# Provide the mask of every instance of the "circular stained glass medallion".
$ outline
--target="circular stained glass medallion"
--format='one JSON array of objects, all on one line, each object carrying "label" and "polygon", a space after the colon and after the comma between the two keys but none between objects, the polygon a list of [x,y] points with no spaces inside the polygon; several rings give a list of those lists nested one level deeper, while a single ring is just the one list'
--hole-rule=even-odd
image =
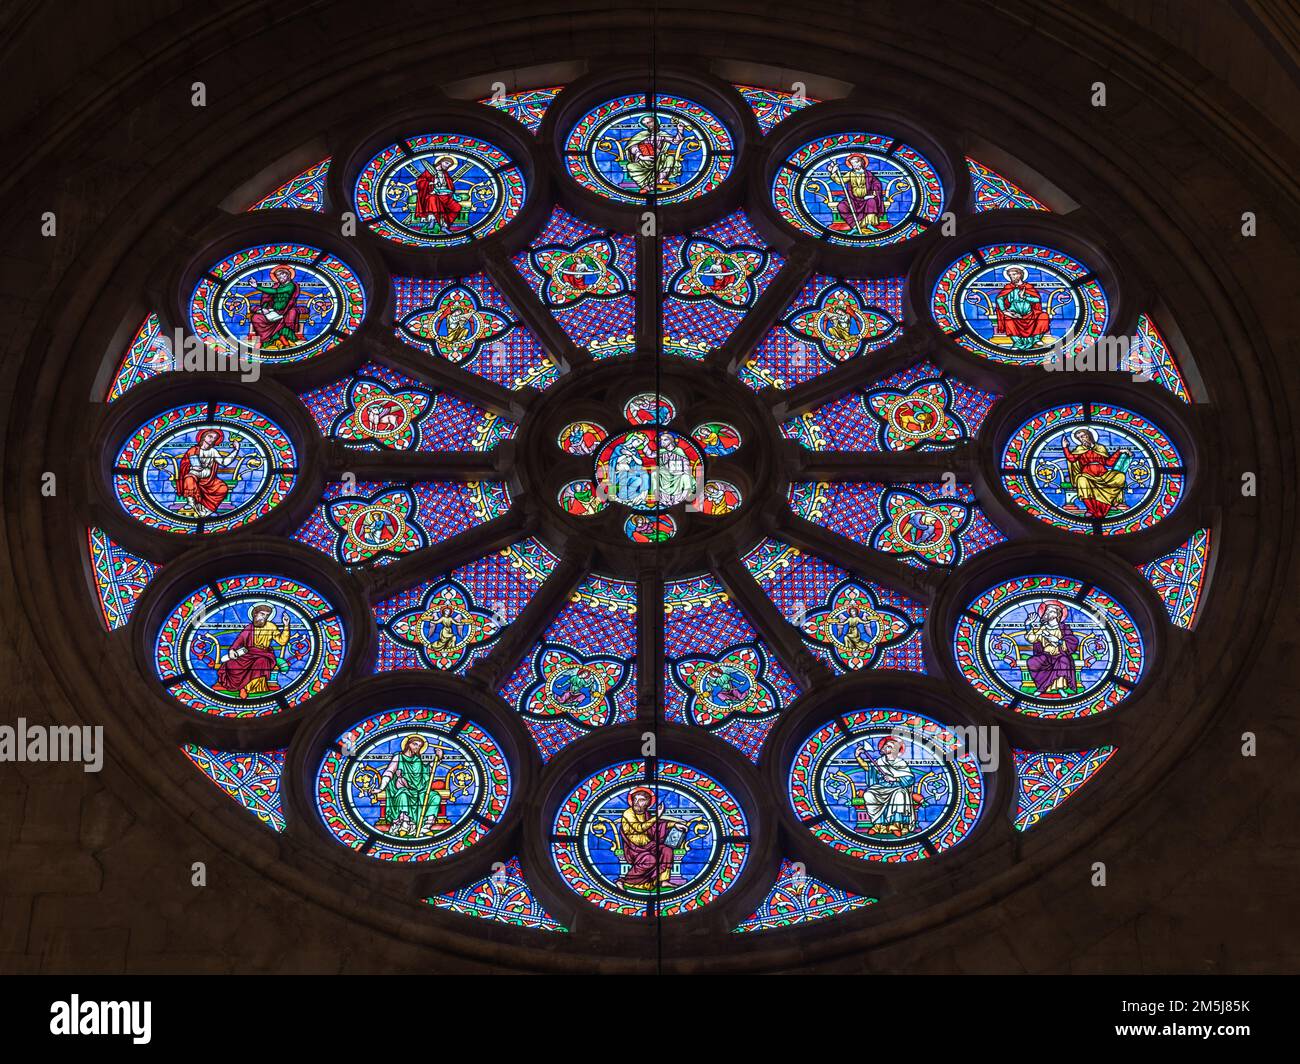
[{"label": "circular stained glass medallion", "polygon": [[480,726],[442,709],[410,707],[385,711],[362,721],[341,735],[322,760],[316,779],[316,803],[321,819],[337,841],[373,859],[402,862],[438,860],[463,851],[483,839],[504,814],[511,797],[511,778],[508,762],[494,738]]},{"label": "circular stained glass medallion", "polygon": [[979,760],[959,745],[956,734],[928,717],[893,709],[868,709],[846,714],[815,731],[796,751],[789,778],[789,798],[797,818],[823,843],[849,856],[868,861],[901,862],[922,860],[952,847],[968,835],[980,816],[985,795]]},{"label": "circular stained glass medallion", "polygon": [[247,574],[219,580],[194,590],[171,611],[158,632],[154,652],[157,675],[171,696],[195,711],[225,717],[258,717],[276,714],[299,704],[325,687],[340,670],[345,649],[344,627],[336,611],[319,593],[307,585],[275,575]]},{"label": "circular stained glass medallion", "polygon": [[744,867],[750,841],[746,816],[731,793],[712,777],[690,766],[670,761],[629,761],[607,767],[576,787],[558,808],[552,831],[551,855],[562,878],[580,897],[610,912],[628,916],[675,915],[703,907],[731,888]]},{"label": "circular stained glass medallion", "polygon": [[640,203],[652,196],[662,205],[682,202],[710,193],[724,181],[733,167],[734,143],[731,134],[714,113],[697,103],[674,95],[658,94],[653,111],[646,95],[637,93],[613,98],[590,110],[574,125],[565,142],[564,159],[567,172],[582,187],[620,203]]},{"label": "circular stained glass medallion", "polygon": [[1126,698],[1142,676],[1145,659],[1143,640],[1130,614],[1106,592],[1075,579],[1052,575],[1032,575],[998,583],[971,602],[959,620],[953,638],[953,654],[963,676],[984,697],[1027,716],[1056,719],[1083,717],[1106,711]]},{"label": "circular stained glass medallion", "polygon": [[1081,533],[1122,534],[1150,527],[1169,515],[1179,504],[1187,482],[1180,453],[1161,429],[1132,410],[1105,403],[1074,403],[1051,408],[1027,420],[1013,434],[1004,449],[1001,462],[1001,482],[1016,503],[1033,517],[1058,527]]},{"label": "circular stained glass medallion", "polygon": [[1028,243],[990,245],[967,254],[950,264],[937,281],[932,296],[932,313],[940,328],[965,350],[997,362],[1022,365],[1041,365],[1057,351],[1074,353],[1105,332],[1110,313],[1106,292],[1088,267],[1060,250]]},{"label": "circular stained glass medallion", "polygon": [[669,430],[649,429],[622,433],[607,440],[597,455],[595,470],[596,483],[607,485],[608,499],[640,511],[653,512],[666,509],[694,498],[697,492],[697,485],[703,474],[703,459],[693,441]]},{"label": "circular stained glass medallion", "polygon": [[940,217],[946,192],[934,166],[918,151],[888,136],[855,131],[821,136],[797,148],[777,169],[772,182],[772,200],[780,216],[794,228],[831,243],[854,247],[866,247],[897,243],[917,236]]},{"label": "circular stained glass medallion", "polygon": [[287,433],[267,417],[244,406],[221,402],[184,404],[153,417],[133,432],[118,452],[113,469],[113,490],[126,513],[149,527],[177,534],[206,534],[236,529],[264,516],[285,499],[297,478],[297,456]]},{"label": "circular stained glass medallion", "polygon": [[196,339],[225,355],[245,353],[259,361],[272,364],[303,361],[330,349],[359,327],[366,312],[366,295],[355,272],[332,254],[309,245],[286,243],[261,245],[238,251],[210,267],[197,283],[190,302],[190,324]]},{"label": "circular stained glass medallion", "polygon": [[360,171],[354,193],[358,214],[378,235],[397,243],[419,247],[438,248],[462,245],[485,237],[501,229],[519,213],[525,199],[526,183],[521,168],[497,147],[485,141],[463,134],[440,133],[416,136],[384,148]]}]

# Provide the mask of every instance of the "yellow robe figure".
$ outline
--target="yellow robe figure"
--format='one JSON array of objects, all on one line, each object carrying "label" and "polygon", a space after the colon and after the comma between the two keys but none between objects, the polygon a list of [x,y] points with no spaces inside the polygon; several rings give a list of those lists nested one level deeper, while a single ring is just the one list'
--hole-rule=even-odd
[{"label": "yellow robe figure", "polygon": [[1079,450],[1073,451],[1065,444],[1062,448],[1066,458],[1068,475],[1080,500],[1091,517],[1103,519],[1116,505],[1122,505],[1127,479],[1125,473],[1113,468],[1123,452],[1109,453],[1105,447],[1094,440],[1081,446]]}]

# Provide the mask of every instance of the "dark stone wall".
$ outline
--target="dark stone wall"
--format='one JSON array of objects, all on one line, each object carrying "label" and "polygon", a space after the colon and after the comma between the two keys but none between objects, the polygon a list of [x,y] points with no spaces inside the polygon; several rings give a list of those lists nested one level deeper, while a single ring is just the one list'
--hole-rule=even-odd
[{"label": "dark stone wall", "polygon": [[[1180,324],[1216,404],[1202,435],[1214,452],[1215,493],[1232,533],[1221,541],[1206,614],[1194,638],[1176,646],[1182,676],[1142,712],[1174,721],[1163,741],[1142,746],[1150,769],[1096,796],[1083,829],[1027,850],[977,889],[873,931],[786,948],[762,963],[777,970],[955,972],[1261,972],[1300,969],[1300,930],[1292,901],[1300,859],[1287,824],[1297,808],[1297,577],[1294,544],[1297,384],[1293,289],[1300,270],[1297,20],[1286,4],[1042,3],[887,0],[871,4],[661,3],[656,32],[659,53],[755,60],[915,95],[918,106],[948,108],[954,124],[1022,155],[1049,176],[1083,172],[1084,217],[1125,243]],[[92,625],[84,576],[66,565],[79,530],[65,497],[42,498],[38,476],[49,469],[71,486],[92,459],[65,386],[89,382],[105,351],[88,340],[110,334],[139,291],[137,321],[166,280],[134,243],[156,250],[192,237],[234,186],[232,158],[255,173],[323,128],[398,96],[474,75],[553,61],[649,50],[653,33],[642,5],[511,3],[446,10],[381,9],[321,0],[291,6],[219,0],[209,3],[12,3],[0,17],[7,169],[0,177],[0,292],[7,326],[0,338],[1,447],[0,720],[105,724],[109,759],[98,776],[71,765],[0,764],[0,970],[11,972],[355,972],[520,970],[548,964],[506,938],[433,935],[416,914],[383,907],[356,884],[326,903],[300,863],[287,874],[277,841],[256,837],[229,802],[151,736],[133,728],[129,690],[113,686],[121,647]],[[1086,104],[1092,81],[1107,80],[1112,101],[1103,115]],[[1236,486],[1246,470],[1259,475],[1259,497],[1242,500]],[[40,213],[57,212],[59,237],[41,238]],[[1259,214],[1259,236],[1240,237],[1243,210]],[[190,107],[192,81],[206,81],[209,107]],[[1259,757],[1240,757],[1242,732],[1258,734]],[[190,886],[191,862],[207,862],[208,887]],[[1090,886],[1092,862],[1107,862],[1109,886]]]}]

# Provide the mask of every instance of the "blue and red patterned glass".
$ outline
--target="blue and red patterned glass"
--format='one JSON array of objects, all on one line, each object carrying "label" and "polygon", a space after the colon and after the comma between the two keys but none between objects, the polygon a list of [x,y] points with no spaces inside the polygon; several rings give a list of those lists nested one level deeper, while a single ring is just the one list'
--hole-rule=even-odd
[{"label": "blue and red patterned glass", "polygon": [[841,567],[769,537],[742,558],[743,563],[787,621],[800,629],[810,650],[836,674],[873,668],[891,668],[922,673],[926,672],[921,635],[926,612],[922,605],[887,587],[856,578]]},{"label": "blue and red patterned glass", "polygon": [[1210,529],[1199,529],[1179,547],[1138,568],[1143,577],[1150,583],[1163,602],[1172,622],[1181,628],[1190,629],[1196,622],[1207,580],[1210,554],[1211,534]]},{"label": "blue and red patterned glass", "polygon": [[804,284],[778,323],[759,344],[740,372],[740,379],[757,392],[767,387],[787,391],[848,361],[869,355],[896,341],[902,334],[903,302],[903,279],[860,280],[836,278],[828,275],[814,275]]},{"label": "blue and red patterned glass", "polygon": [[634,237],[594,228],[557,207],[545,229],[529,246],[512,260],[531,290],[538,296],[573,342],[597,359],[629,354],[635,350],[637,313],[636,298],[637,253]]},{"label": "blue and red patterned glass", "polygon": [[482,104],[493,107],[510,116],[523,125],[532,133],[537,133],[547,110],[564,86],[555,86],[511,92],[479,100]]},{"label": "blue and red patterned glass", "polygon": [[469,482],[432,481],[412,483],[340,482],[330,485],[305,524],[292,535],[294,539],[327,554],[344,566],[384,565],[393,561],[399,555],[420,550],[462,533],[504,514],[511,504],[508,488],[501,482]]},{"label": "blue and red patterned glass", "polygon": [[970,175],[974,197],[974,208],[977,214],[992,210],[1019,209],[1051,212],[1047,206],[1006,177],[972,158],[966,157],[966,162]]},{"label": "blue and red patterned glass", "polygon": [[323,212],[326,182],[331,159],[327,157],[286,181],[271,192],[250,205],[246,210],[291,209]]},{"label": "blue and red patterned glass", "polygon": [[665,678],[663,688],[663,710],[666,721],[706,728],[737,748],[754,762],[777,716],[803,692],[714,577],[706,574],[664,585],[664,636]]},{"label": "blue and red patterned glass", "polygon": [[787,858],[782,861],[776,882],[757,909],[734,929],[734,933],[748,933],[792,927],[855,911],[875,903],[877,899],[843,889],[809,875],[803,865]]},{"label": "blue and red patterned glass", "polygon": [[381,672],[399,669],[434,669],[462,674],[491,651],[499,636],[517,617],[555,568],[559,560],[539,541],[530,537],[374,604],[373,610],[379,635],[374,671]]},{"label": "blue and red patterned glass", "polygon": [[1012,749],[1016,776],[1016,808],[1013,821],[1016,830],[1025,831],[1033,827],[1090,781],[1115,753],[1116,747],[1109,745],[1087,750],[1059,753]]},{"label": "blue and red patterned glass", "polygon": [[324,437],[340,440],[347,447],[365,451],[392,450],[430,452],[487,451],[514,435],[515,424],[451,393],[434,390],[404,374],[371,361],[355,374],[300,396]]},{"label": "blue and red patterned glass", "polygon": [[87,541],[93,578],[103,620],[109,630],[120,628],[128,622],[138,599],[161,567],[125,549],[100,528],[92,527],[87,529]]},{"label": "blue and red patterned glass", "polygon": [[788,498],[793,512],[804,519],[916,567],[960,565],[974,555],[1007,540],[976,503],[976,496],[968,485],[956,484],[950,489],[938,484],[888,484],[857,482],[796,482],[791,485]]},{"label": "blue and red patterned glass", "polygon": [[584,580],[511,676],[502,683],[497,692],[519,712],[545,760],[549,760],[565,746],[603,726],[631,721],[636,713],[637,597],[635,584],[593,576]]},{"label": "blue and red patterned glass", "polygon": [[282,779],[287,751],[283,749],[249,753],[220,751],[189,743],[181,748],[185,756],[224,793],[276,832],[284,832],[286,825],[283,803]]},{"label": "blue and red patterned glass", "polygon": [[805,94],[799,94],[754,86],[737,84],[735,87],[753,111],[761,132],[765,135],[769,134],[774,127],[786,118],[804,108],[820,101]]},{"label": "blue and red patterned glass", "polygon": [[541,931],[564,932],[568,930],[549,914],[528,883],[518,858],[514,857],[496,866],[491,874],[456,891],[428,897],[424,901],[435,908],[465,916]]},{"label": "blue and red patterned glass", "polygon": [[511,390],[529,387],[542,390],[554,383],[560,372],[534,334],[519,320],[495,284],[484,273],[478,273],[455,280],[394,278],[397,326],[396,335],[407,344]]},{"label": "blue and red patterned glass", "polygon": [[689,236],[667,236],[662,243],[662,292],[661,309],[664,353],[698,360],[726,341],[786,261],[765,244],[743,213],[739,211]]}]

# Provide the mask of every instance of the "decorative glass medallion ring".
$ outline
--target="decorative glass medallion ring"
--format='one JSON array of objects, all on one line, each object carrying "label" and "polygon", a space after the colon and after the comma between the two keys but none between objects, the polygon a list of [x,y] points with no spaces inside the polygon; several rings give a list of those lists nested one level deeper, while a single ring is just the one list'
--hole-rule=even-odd
[{"label": "decorative glass medallion ring", "polygon": [[967,351],[996,362],[1017,365],[1041,365],[1056,352],[1075,354],[1104,334],[1110,317],[1109,301],[1103,287],[1088,267],[1061,251],[1035,244],[1000,244],[978,248],[949,265],[937,281],[932,296],[932,313],[939,327]]},{"label": "decorative glass medallion ring", "polygon": [[1141,678],[1145,659],[1143,640],[1132,617],[1110,595],[1079,580],[1053,575],[1033,575],[1000,582],[973,600],[957,622],[952,648],[959,670],[976,691],[992,701],[1030,717],[1065,719],[1088,716],[1106,711],[1125,699]]},{"label": "decorative glass medallion ring", "polygon": [[604,486],[607,498],[636,510],[649,513],[664,510],[696,498],[703,480],[704,466],[702,456],[693,441],[667,429],[649,428],[621,433],[607,440],[597,455],[595,465],[595,483]]},{"label": "decorative glass medallion ring", "polygon": [[1161,429],[1132,410],[1106,403],[1074,403],[1051,408],[1030,418],[1017,429],[1004,448],[1001,463],[1001,481],[1015,503],[1038,520],[1075,532],[1111,535],[1137,531],[1151,526],[1168,516],[1179,505],[1186,485],[1185,466],[1177,449]]},{"label": "decorative glass medallion ring", "polygon": [[319,692],[340,670],[345,649],[344,625],[333,607],[313,588],[283,577],[263,574],[247,574],[216,581],[191,593],[167,616],[158,633],[153,654],[158,677],[172,697],[194,711],[225,717],[261,717],[283,712]]},{"label": "decorative glass medallion ring", "polygon": [[659,93],[652,111],[647,94],[634,93],[614,98],[592,109],[573,126],[564,145],[564,161],[568,173],[580,186],[619,203],[641,203],[653,196],[660,205],[684,202],[712,192],[726,179],[734,164],[734,143],[730,132],[710,110],[695,102],[673,95]]},{"label": "decorative glass medallion ring", "polygon": [[795,228],[827,242],[850,247],[869,247],[898,243],[917,236],[940,218],[946,193],[936,169],[919,151],[891,137],[863,132],[846,132],[819,137],[798,148],[778,167],[772,182],[772,202],[783,219]]},{"label": "decorative glass medallion ring", "polygon": [[394,242],[414,247],[437,248],[460,246],[493,234],[517,217],[525,198],[526,184],[522,169],[500,149],[481,139],[462,134],[440,133],[415,136],[382,149],[362,170],[356,181],[354,196],[358,214],[379,235]]},{"label": "decorative glass medallion ring", "polygon": [[190,302],[190,324],[196,339],[225,353],[246,351],[262,363],[286,363],[304,361],[332,348],[360,326],[366,310],[365,291],[353,270],[332,254],[308,245],[288,243],[255,246],[232,254],[209,268],[197,283]]},{"label": "decorative glass medallion ring", "polygon": [[287,497],[297,476],[297,456],[287,433],[263,414],[232,403],[191,403],[163,412],[141,425],[122,446],[113,464],[113,489],[120,504],[129,515],[151,528],[178,534],[206,534],[236,529],[264,516]]},{"label": "decorative glass medallion ring", "polygon": [[503,816],[511,797],[511,777],[507,760],[494,738],[478,725],[455,714],[435,708],[411,707],[385,711],[366,719],[340,735],[321,762],[316,783],[316,805],[323,822],[337,841],[371,858],[396,862],[433,861],[459,853],[480,841]]},{"label": "decorative glass medallion ring", "polygon": [[796,752],[789,776],[789,798],[796,816],[817,839],[842,853],[865,861],[904,862],[926,859],[956,845],[968,835],[981,815],[985,791],[978,759],[960,747],[955,733],[927,717],[894,709],[867,709],[844,715],[812,733]]},{"label": "decorative glass medallion ring", "polygon": [[744,868],[750,841],[746,815],[729,791],[711,776],[675,761],[633,761],[611,765],[573,789],[557,811],[551,835],[551,856],[564,883],[589,902],[612,913],[634,917],[679,915],[707,905],[732,887]]}]

